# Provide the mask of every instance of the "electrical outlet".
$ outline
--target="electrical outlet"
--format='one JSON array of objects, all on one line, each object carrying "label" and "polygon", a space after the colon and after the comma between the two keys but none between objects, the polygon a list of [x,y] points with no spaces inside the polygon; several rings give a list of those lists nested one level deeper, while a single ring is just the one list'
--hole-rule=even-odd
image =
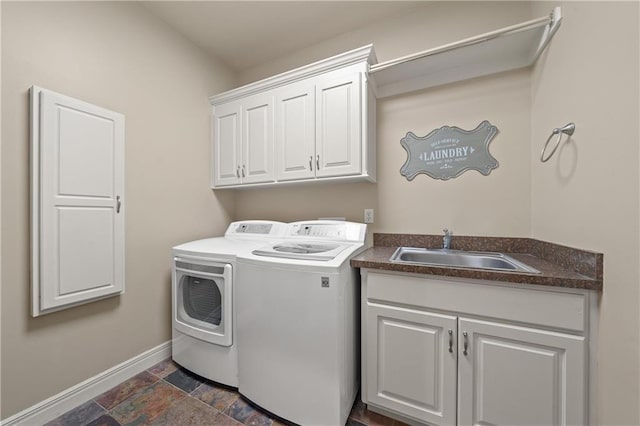
[{"label": "electrical outlet", "polygon": [[370,224],[374,223],[374,209],[364,209],[364,223]]}]

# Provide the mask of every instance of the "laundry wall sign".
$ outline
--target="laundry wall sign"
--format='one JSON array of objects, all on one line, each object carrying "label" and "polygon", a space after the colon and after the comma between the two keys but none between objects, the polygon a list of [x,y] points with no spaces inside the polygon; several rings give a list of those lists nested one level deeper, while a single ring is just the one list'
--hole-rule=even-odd
[{"label": "laundry wall sign", "polygon": [[497,128],[485,120],[474,129],[469,131],[453,126],[444,126],[431,132],[423,137],[417,137],[413,132],[408,132],[406,136],[400,140],[402,146],[407,152],[408,157],[400,171],[410,182],[419,174],[423,173],[435,179],[446,180],[457,177],[468,170],[476,170],[486,176],[494,169],[498,167],[498,162],[489,152],[489,143],[498,132]]}]

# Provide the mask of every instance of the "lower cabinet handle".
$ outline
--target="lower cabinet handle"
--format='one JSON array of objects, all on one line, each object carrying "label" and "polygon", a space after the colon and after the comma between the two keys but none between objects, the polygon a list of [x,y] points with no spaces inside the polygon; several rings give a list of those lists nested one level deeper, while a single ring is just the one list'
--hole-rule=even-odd
[{"label": "lower cabinet handle", "polygon": [[468,334],[465,330],[465,332],[463,332],[464,344],[463,356],[464,355],[468,355]]},{"label": "lower cabinet handle", "polygon": [[309,167],[311,172],[313,169],[313,156],[310,156],[309,163]]},{"label": "lower cabinet handle", "polygon": [[245,177],[245,166],[243,163],[242,168],[242,177]]},{"label": "lower cabinet handle", "polygon": [[320,168],[319,155],[317,155],[316,158],[316,169],[319,170]]},{"label": "lower cabinet handle", "polygon": [[449,352],[452,353],[453,353],[453,332],[450,328],[448,331],[449,339]]},{"label": "lower cabinet handle", "polygon": [[240,166],[237,166],[236,174],[239,179],[240,176]]},{"label": "lower cabinet handle", "polygon": [[121,197],[118,195],[117,194],[116,201],[116,213],[120,213],[121,205]]}]

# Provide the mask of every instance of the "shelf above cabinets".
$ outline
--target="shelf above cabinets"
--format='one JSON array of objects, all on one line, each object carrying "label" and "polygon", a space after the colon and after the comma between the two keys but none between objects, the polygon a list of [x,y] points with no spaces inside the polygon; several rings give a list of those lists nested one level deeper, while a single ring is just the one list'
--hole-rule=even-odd
[{"label": "shelf above cabinets", "polygon": [[561,19],[561,9],[557,6],[550,15],[476,36],[424,51],[370,66],[369,75],[376,83],[378,99],[472,78],[529,66],[534,63],[548,44],[560,25]]}]

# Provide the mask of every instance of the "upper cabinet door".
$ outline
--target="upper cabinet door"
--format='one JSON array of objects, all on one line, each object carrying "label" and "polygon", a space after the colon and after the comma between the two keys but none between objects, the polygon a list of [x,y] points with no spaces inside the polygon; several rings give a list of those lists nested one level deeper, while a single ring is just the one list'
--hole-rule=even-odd
[{"label": "upper cabinet door", "polygon": [[213,182],[214,186],[221,186],[237,184],[241,183],[241,166],[240,162],[241,154],[241,105],[237,102],[228,102],[230,103],[215,106],[213,112],[213,145],[212,160],[214,165],[213,170]]},{"label": "upper cabinet door", "polygon": [[242,161],[240,165],[240,174],[243,183],[258,183],[274,181],[274,136],[273,97],[271,92],[250,96],[242,101]]},{"label": "upper cabinet door", "polygon": [[460,318],[459,323],[459,425],[546,425],[553,426],[586,424],[586,368],[585,361],[586,347],[584,337],[517,326]]},{"label": "upper cabinet door", "polygon": [[317,116],[316,139],[316,165],[320,167],[316,171],[316,177],[336,176],[361,174],[361,154],[362,150],[361,129],[362,108],[361,97],[361,74],[348,70],[338,70],[326,74],[317,80],[316,87],[316,108]]},{"label": "upper cabinet door", "polygon": [[315,176],[316,163],[315,138],[315,87],[312,81],[303,81],[282,87],[277,90],[276,105],[276,138],[277,180],[290,180],[311,178]]},{"label": "upper cabinet door", "polygon": [[123,293],[124,287],[124,115],[50,91],[34,87],[32,91],[32,128],[33,236],[32,287],[33,297],[32,315],[36,316],[107,296]]}]

